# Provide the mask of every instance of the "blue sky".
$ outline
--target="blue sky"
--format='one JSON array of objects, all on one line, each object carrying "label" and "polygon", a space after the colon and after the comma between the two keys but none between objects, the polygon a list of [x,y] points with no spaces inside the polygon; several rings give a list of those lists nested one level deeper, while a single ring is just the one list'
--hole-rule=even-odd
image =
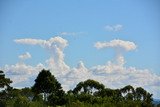
[{"label": "blue sky", "polygon": [[[159,10],[160,0],[100,0],[102,1],[94,0],[67,0],[69,1],[61,0],[0,0],[0,47],[1,51],[0,58],[0,67],[7,65],[13,65],[21,60],[17,57],[26,52],[28,52],[32,55],[32,59],[25,60],[25,63],[31,65],[35,66],[39,63],[43,63],[50,58],[50,53],[44,49],[37,46],[20,45],[14,42],[15,39],[31,38],[47,40],[58,35],[67,40],[69,45],[64,49],[65,58],[64,59],[66,64],[71,67],[75,67],[80,60],[84,62],[86,67],[90,68],[97,65],[104,65],[108,61],[113,60],[116,54],[114,49],[110,48],[98,50],[93,45],[98,41],[104,42],[105,41],[110,41],[114,39],[119,39],[121,40],[134,42],[137,46],[136,51],[124,52],[123,55],[127,63],[125,64],[126,68],[131,66],[140,69],[147,69],[151,72],[157,74],[155,75],[160,75],[160,61],[159,63],[160,57],[160,29],[159,31],[160,25],[160,14]],[[107,26],[114,26],[116,25],[123,25],[122,29],[118,31],[111,31],[104,28]],[[67,35],[61,35],[62,32],[67,32]]]}]

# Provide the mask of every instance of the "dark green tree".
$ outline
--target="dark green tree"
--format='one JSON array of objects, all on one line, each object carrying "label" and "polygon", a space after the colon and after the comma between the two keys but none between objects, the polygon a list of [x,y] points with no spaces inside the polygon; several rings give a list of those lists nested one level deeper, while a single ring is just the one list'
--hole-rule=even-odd
[{"label": "dark green tree", "polygon": [[120,90],[122,94],[123,94],[125,99],[128,100],[134,100],[135,96],[135,92],[134,88],[130,85],[128,85],[124,87]]},{"label": "dark green tree", "polygon": [[21,107],[19,106],[24,107],[29,107],[30,103],[28,98],[24,96],[18,96],[15,101],[14,103],[14,107]]},{"label": "dark green tree", "polygon": [[24,87],[26,88],[22,88],[20,91],[20,93],[21,95],[26,97],[30,100],[32,100],[34,96],[34,94],[31,89],[32,88]]},{"label": "dark green tree", "polygon": [[102,90],[97,92],[96,94],[95,92],[95,96],[106,97],[110,97],[114,95],[114,90],[112,89],[106,88]]},{"label": "dark green tree", "polygon": [[81,92],[81,91],[85,93],[92,94],[94,94],[94,91],[97,90],[98,91],[103,90],[105,86],[97,81],[89,79],[83,82],[81,82],[78,84],[77,85],[73,91],[75,94],[76,92],[76,94]]},{"label": "dark green tree", "polygon": [[145,90],[141,87],[137,87],[136,90],[136,100],[143,100],[144,101],[145,100],[147,95],[147,91]]},{"label": "dark green tree", "polygon": [[120,90],[118,89],[114,89],[106,88],[102,90],[95,93],[95,96],[105,98],[109,98],[115,101],[116,102],[123,100],[122,99],[122,95]]},{"label": "dark green tree", "polygon": [[8,78],[6,78],[4,72],[0,70],[0,88],[5,88],[5,87],[9,88],[11,83],[13,82]]},{"label": "dark green tree", "polygon": [[137,87],[135,91],[135,100],[141,101],[142,105],[142,107],[152,107],[153,106],[152,102],[153,100],[152,96],[154,95],[152,94],[151,94],[141,87]]},{"label": "dark green tree", "polygon": [[53,99],[58,97],[59,101],[64,95],[64,91],[62,89],[61,85],[54,76],[54,75],[51,74],[49,70],[45,70],[43,69],[38,75],[36,79],[35,78],[35,83],[32,88],[32,90],[35,94],[36,97],[39,94],[43,94],[44,100],[44,101],[48,101],[51,104],[56,104],[58,103],[54,102],[56,100],[51,100],[49,99]]},{"label": "dark green tree", "polygon": [[0,70],[0,106],[4,106],[5,104],[3,103],[5,103],[8,98],[9,100],[9,91],[13,88],[9,86],[11,85],[10,84],[13,82],[8,78],[6,78],[4,72]]},{"label": "dark green tree", "polygon": [[48,98],[48,100],[49,104],[53,106],[60,105],[61,106],[67,103],[68,101],[67,97],[66,96],[64,91],[62,90],[60,90],[55,93],[51,93]]},{"label": "dark green tree", "polygon": [[125,94],[130,93],[134,93],[135,92],[133,87],[130,85],[129,85],[125,86],[125,87],[121,89],[121,92]]}]

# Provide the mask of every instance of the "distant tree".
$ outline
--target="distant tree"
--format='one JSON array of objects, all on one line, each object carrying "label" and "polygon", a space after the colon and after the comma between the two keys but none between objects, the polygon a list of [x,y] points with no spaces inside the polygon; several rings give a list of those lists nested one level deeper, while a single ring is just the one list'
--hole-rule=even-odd
[{"label": "distant tree", "polygon": [[117,102],[122,100],[122,95],[120,90],[118,89],[114,89],[106,88],[102,90],[95,93],[95,96],[104,98],[108,98],[113,99],[111,100]]},{"label": "distant tree", "polygon": [[3,106],[6,101],[9,97],[9,91],[13,88],[9,86],[11,85],[10,84],[13,82],[8,78],[6,78],[4,72],[0,70],[0,106]]},{"label": "distant tree", "polygon": [[32,100],[34,96],[34,94],[31,89],[32,88],[24,87],[26,88],[22,88],[20,91],[20,93],[21,95],[26,97],[30,100]]},{"label": "distant tree", "polygon": [[29,107],[30,103],[28,98],[24,96],[18,96],[15,101],[14,103],[14,107]]},{"label": "distant tree", "polygon": [[139,100],[145,100],[147,95],[147,91],[145,90],[141,87],[137,87],[136,90],[136,99]]},{"label": "distant tree", "polygon": [[74,95],[75,94],[79,94],[77,93],[80,92],[83,87],[84,83],[83,82],[79,82],[73,90]]},{"label": "distant tree", "polygon": [[160,103],[156,105],[158,106],[156,107],[160,107]]},{"label": "distant tree", "polygon": [[21,96],[21,89],[17,89],[16,88],[12,89],[9,93],[10,99],[15,99],[20,96]]},{"label": "distant tree", "polygon": [[98,91],[103,90],[105,86],[102,84],[94,80],[89,79],[83,82],[81,82],[78,84],[77,85],[73,91],[73,92],[77,94],[78,93],[82,91],[82,92],[90,94],[94,94],[93,91],[98,90]]},{"label": "distant tree", "polygon": [[[56,79],[50,72],[49,70],[45,70],[43,69],[38,75],[36,79],[35,78],[35,83],[32,88],[32,90],[35,94],[36,97],[39,94],[43,94],[44,98],[44,101],[49,101],[50,104],[54,104],[53,103],[57,104],[58,103],[54,102],[57,97],[58,97],[58,101],[59,100],[64,96],[64,91],[62,89],[61,85]],[[55,100],[50,100],[53,99]]]},{"label": "distant tree", "polygon": [[32,100],[33,101],[43,102],[43,96],[40,94],[35,94]]},{"label": "distant tree", "polygon": [[146,98],[145,101],[148,105],[152,106],[153,97],[152,99],[152,96],[154,95],[147,92]]},{"label": "distant tree", "polygon": [[134,88],[130,85],[128,85],[124,87],[121,89],[121,92],[125,94],[130,93],[134,93],[135,92]]},{"label": "distant tree", "polygon": [[102,90],[95,93],[95,96],[108,97],[110,97],[114,95],[114,90],[112,89],[106,88]]},{"label": "distant tree", "polygon": [[153,101],[153,97],[152,99],[153,94],[147,93],[147,102],[152,102]]},{"label": "distant tree", "polygon": [[62,90],[60,90],[55,93],[51,93],[48,98],[48,100],[49,104],[53,106],[60,105],[61,106],[67,103],[68,100],[66,96],[64,91]]},{"label": "distant tree", "polygon": [[134,88],[130,85],[128,85],[124,87],[121,89],[121,92],[124,96],[126,100],[133,100],[135,96],[135,92]]},{"label": "distant tree", "polygon": [[8,78],[6,78],[4,72],[0,70],[0,88],[5,88],[5,85],[8,89],[10,86],[10,84],[13,82]]}]

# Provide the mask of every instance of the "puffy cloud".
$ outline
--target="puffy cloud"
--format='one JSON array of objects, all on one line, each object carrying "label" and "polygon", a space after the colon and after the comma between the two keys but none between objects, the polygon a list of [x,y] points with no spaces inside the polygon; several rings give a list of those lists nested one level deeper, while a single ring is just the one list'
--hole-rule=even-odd
[{"label": "puffy cloud", "polygon": [[21,55],[19,55],[19,58],[23,60],[31,58],[31,54],[28,52],[25,53]]},{"label": "puffy cloud", "polygon": [[[147,69],[138,69],[134,67],[125,67],[125,64],[126,62],[123,56],[122,57],[122,53],[118,52],[116,56],[116,61],[112,62],[113,61],[109,61],[106,63],[108,64],[95,66],[90,69],[93,73],[92,72],[94,79],[101,81],[109,87],[114,88],[120,87],[119,88],[129,84],[134,86],[137,87],[143,87],[148,90],[148,91],[153,93],[155,98],[156,98],[160,97],[156,94],[160,89],[159,87],[160,83],[160,76],[153,73]],[[109,42],[97,42],[95,45],[95,47],[99,49],[103,48],[107,48],[109,47],[119,49],[117,50],[122,49],[126,51],[130,51],[136,49],[137,46],[132,42],[128,41],[118,40],[113,40]]]},{"label": "puffy cloud", "polygon": [[114,40],[109,41],[111,42],[97,42],[95,45],[95,46],[97,49],[106,48],[110,48],[108,47],[112,48],[125,49],[123,50],[130,51],[136,49],[137,46],[136,46],[134,42],[127,41],[116,39]]},{"label": "puffy cloud", "polygon": [[111,31],[115,32],[119,31],[123,29],[123,25],[118,24],[116,25],[106,25],[105,28],[107,31]]},{"label": "puffy cloud", "polygon": [[[31,84],[29,83],[33,83],[34,79],[35,79],[39,72],[40,71],[46,67],[44,65],[40,63],[35,66],[27,65],[24,63],[17,63],[13,65],[5,65],[5,66],[0,68],[2,70],[5,72],[6,76],[10,78],[13,82],[13,84],[11,85],[18,87],[22,87],[26,85],[26,86],[30,86]],[[33,77],[32,79],[31,81],[31,77]]]},{"label": "puffy cloud", "polygon": [[[135,87],[142,87],[144,88],[151,93],[153,93],[155,99],[160,97],[157,93],[159,92],[160,88],[160,76],[153,73],[150,70],[146,69],[138,69],[134,67],[125,67],[125,65],[121,63],[115,62],[117,63],[114,63],[110,61],[107,61],[109,62],[105,65],[101,65],[95,66],[89,69],[92,73],[92,78],[99,81],[103,83],[108,87],[113,88],[120,88],[125,86],[126,85],[131,85]],[[118,59],[117,60],[118,62]]]},{"label": "puffy cloud", "polygon": [[3,69],[1,70],[7,71],[5,73],[9,75],[31,75],[29,74],[33,75],[36,74],[41,70],[44,68],[45,68],[43,64],[40,63],[34,67],[30,65],[26,65],[25,63],[17,63],[14,65],[6,65],[0,69]]},{"label": "puffy cloud", "polygon": [[55,59],[52,57],[50,59],[46,60],[47,68],[51,69],[51,73],[52,72],[57,75],[63,75],[67,73],[70,69],[70,67],[69,66],[65,64],[64,60],[60,59],[53,60]]},{"label": "puffy cloud", "polygon": [[15,64],[9,65],[6,64],[5,66],[1,67],[0,68],[0,69],[4,71],[7,77],[8,77],[13,81],[12,85],[18,87],[28,86],[32,85],[29,83],[33,83],[33,82],[35,78],[38,74],[38,72],[45,68],[47,68],[41,63],[40,63],[35,66],[28,65],[23,62],[25,59],[31,58],[31,56],[29,52],[27,52],[23,54],[18,56],[19,58],[23,60],[23,61],[21,61]]},{"label": "puffy cloud", "polygon": [[90,71],[88,70],[90,69],[87,69],[82,61],[78,61],[80,62],[77,64],[77,67],[70,69],[70,70],[66,75],[62,75],[64,76],[58,78],[61,82],[64,89],[66,90],[73,89],[74,86],[75,88],[75,85],[79,83],[81,81],[83,81],[92,77],[90,76],[92,75]]},{"label": "puffy cloud", "polygon": [[46,62],[48,66],[49,69],[53,69],[51,70],[55,72],[63,71],[63,73],[61,74],[63,74],[67,71],[69,70],[69,66],[66,65],[64,61],[64,56],[65,56],[63,52],[64,48],[68,45],[68,41],[58,36],[56,37],[50,38],[49,40],[35,39],[28,38],[24,39],[19,39],[13,40],[17,43],[21,44],[34,45],[38,45],[44,48],[48,49],[48,51],[49,51],[51,55],[50,59],[46,60]]},{"label": "puffy cloud", "polygon": [[[155,98],[159,98],[160,84],[160,76],[153,73],[150,70],[146,69],[138,69],[134,67],[126,67],[125,64],[126,63],[125,59],[122,54],[118,54],[115,61],[109,61],[104,65],[100,65],[94,66],[88,69],[82,61],[78,63],[77,67],[72,68],[65,64],[64,59],[64,54],[63,50],[68,44],[67,40],[64,39],[60,37],[54,37],[54,38],[47,40],[43,40],[31,39],[27,42],[23,42],[29,39],[20,39],[15,42],[19,43],[35,45],[40,45],[41,47],[49,49],[51,52],[51,56],[48,60],[47,59],[45,64],[39,64],[35,66],[27,65],[23,63],[18,63],[14,65],[7,65],[0,69],[4,70],[7,75],[11,77],[11,78],[14,82],[14,86],[21,86],[24,84],[28,84],[24,86],[26,86],[32,83],[39,71],[44,68],[49,69],[51,70],[53,75],[55,75],[58,80],[62,85],[63,89],[67,90],[72,89],[74,88],[76,84],[87,79],[94,79],[105,84],[107,86],[105,87],[116,88],[120,88],[124,86],[129,84],[138,87],[140,86],[145,88],[149,92],[153,93]],[[120,40],[111,40],[113,41],[103,43],[99,42],[101,44],[96,45],[97,48],[109,48],[107,47],[116,48],[121,48],[127,51],[133,50],[136,49],[136,45],[133,42]]]}]

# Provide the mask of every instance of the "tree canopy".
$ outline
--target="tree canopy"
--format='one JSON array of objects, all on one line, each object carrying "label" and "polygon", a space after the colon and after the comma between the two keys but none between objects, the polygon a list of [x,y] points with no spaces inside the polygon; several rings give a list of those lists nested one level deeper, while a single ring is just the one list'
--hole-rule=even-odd
[{"label": "tree canopy", "polygon": [[96,90],[95,89],[99,91],[104,89],[105,86],[102,84],[101,84],[98,82],[94,80],[89,79],[83,82],[81,82],[78,84],[77,85],[73,91],[73,92],[77,94],[78,93],[82,91],[85,93],[94,93],[92,92]]},{"label": "tree canopy", "polygon": [[152,95],[143,88],[141,87],[134,88],[133,86],[129,85],[122,87],[124,88],[117,89],[113,89],[106,87],[101,83],[95,80],[89,79],[85,81],[81,81],[77,84],[73,90],[69,90],[67,94],[62,88],[61,85],[50,71],[44,69],[39,72],[39,73],[36,79],[35,80],[35,84],[31,87],[26,87],[21,89],[11,88],[6,88],[4,87],[10,87],[9,84],[13,82],[8,78],[5,78],[5,74],[1,70],[0,73],[0,88],[4,88],[4,89],[5,90],[0,91],[0,107],[17,107],[21,106],[26,107],[44,107],[51,106],[56,107],[57,105],[61,106],[63,105],[66,107],[152,107],[154,106],[152,102],[153,100]]},{"label": "tree canopy", "polygon": [[0,88],[4,88],[6,86],[8,88],[12,82],[9,78],[6,78],[4,72],[0,70]]},{"label": "tree canopy", "polygon": [[[49,101],[51,104],[58,103],[60,102],[56,100],[60,99],[59,96],[62,97],[64,96],[64,91],[62,89],[61,85],[54,76],[54,74],[53,76],[49,70],[47,70],[43,69],[38,75],[36,79],[35,78],[35,83],[32,88],[32,89],[36,96],[38,94],[43,94],[44,99],[45,101]],[[50,99],[54,99],[55,100],[50,100]]]}]

